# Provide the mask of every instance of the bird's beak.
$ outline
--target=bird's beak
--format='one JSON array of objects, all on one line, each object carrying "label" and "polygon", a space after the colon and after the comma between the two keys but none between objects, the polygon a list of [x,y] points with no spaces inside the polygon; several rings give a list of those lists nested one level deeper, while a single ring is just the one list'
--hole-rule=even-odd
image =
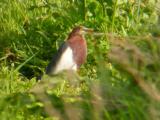
[{"label": "bird's beak", "polygon": [[83,26],[82,31],[85,31],[83,32],[91,34],[95,31],[93,29],[84,27]]}]

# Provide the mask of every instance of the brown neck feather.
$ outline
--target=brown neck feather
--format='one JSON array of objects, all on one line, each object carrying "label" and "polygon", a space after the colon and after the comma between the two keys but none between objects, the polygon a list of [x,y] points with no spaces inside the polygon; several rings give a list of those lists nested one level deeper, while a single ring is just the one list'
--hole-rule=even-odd
[{"label": "brown neck feather", "polygon": [[85,62],[87,54],[87,45],[85,40],[82,35],[78,34],[79,35],[70,36],[69,40],[68,38],[68,43],[71,48],[73,52],[74,59],[76,63],[78,68]]},{"label": "brown neck feather", "polygon": [[81,37],[83,36],[77,33],[70,33],[67,40],[71,39],[73,37],[77,36]]}]

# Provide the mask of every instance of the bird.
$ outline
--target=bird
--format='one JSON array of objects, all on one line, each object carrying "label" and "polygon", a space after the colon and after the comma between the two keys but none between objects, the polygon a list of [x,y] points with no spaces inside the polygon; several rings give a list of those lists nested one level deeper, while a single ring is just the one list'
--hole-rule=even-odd
[{"label": "bird", "polygon": [[47,66],[46,68],[46,72],[44,72],[48,75],[54,75],[58,74],[63,71],[65,70],[69,70],[76,71],[81,67],[81,65],[85,63],[87,56],[87,43],[85,39],[84,35],[88,33],[88,34],[93,32],[93,29],[82,26],[77,26],[73,28],[73,29],[69,34],[67,38],[64,42],[59,48],[58,50],[53,56],[51,60]]}]

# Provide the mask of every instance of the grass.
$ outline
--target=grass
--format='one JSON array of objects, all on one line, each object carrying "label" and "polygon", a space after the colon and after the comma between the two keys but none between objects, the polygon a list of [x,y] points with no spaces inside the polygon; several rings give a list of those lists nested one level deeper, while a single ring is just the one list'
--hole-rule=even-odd
[{"label": "grass", "polygon": [[[0,82],[0,115],[2,120],[21,120],[25,119],[30,120],[49,120],[54,119],[77,120],[81,119],[90,120],[98,120],[102,119],[109,120],[159,120],[160,116],[160,89],[159,85],[160,81],[160,63],[159,61],[160,57],[159,8],[159,1],[151,0],[148,1],[134,0],[121,1],[117,0],[113,1],[109,0],[68,0],[64,1],[60,0],[0,0],[0,7]],[[77,25],[83,25],[87,27],[94,28],[97,33],[106,33],[101,35],[86,36],[88,47],[88,56],[87,61],[76,74],[64,72],[54,77],[44,76],[42,81],[37,82],[36,77],[44,73],[46,66],[54,53],[65,39],[72,28]]]}]

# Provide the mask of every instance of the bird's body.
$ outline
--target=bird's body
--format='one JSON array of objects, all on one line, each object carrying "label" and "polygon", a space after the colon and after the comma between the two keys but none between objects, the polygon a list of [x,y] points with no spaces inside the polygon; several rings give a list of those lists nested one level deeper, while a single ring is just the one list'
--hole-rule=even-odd
[{"label": "bird's body", "polygon": [[67,39],[61,46],[58,50],[57,53],[55,53],[51,61],[48,65],[46,69],[46,74],[53,75],[57,74],[62,71],[65,70],[71,70],[75,71],[85,62],[87,55],[87,47],[86,40],[84,38],[83,34],[81,33],[82,27],[77,27],[75,28],[74,28]]}]

